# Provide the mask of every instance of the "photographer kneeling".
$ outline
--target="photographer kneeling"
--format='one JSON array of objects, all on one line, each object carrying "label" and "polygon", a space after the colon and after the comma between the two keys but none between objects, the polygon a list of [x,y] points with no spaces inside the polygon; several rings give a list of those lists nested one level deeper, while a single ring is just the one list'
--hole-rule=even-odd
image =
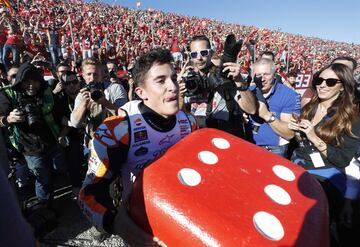
[{"label": "photographer kneeling", "polygon": [[[236,63],[237,57],[242,45],[242,41],[236,42],[234,34],[230,34],[227,38],[225,43],[223,55],[219,66],[214,65],[211,60],[213,53],[210,47],[210,40],[205,36],[197,36],[193,37],[190,43],[190,49],[191,65],[186,67],[186,72],[181,75],[182,80],[180,87],[183,94],[186,108],[190,103],[205,119],[205,124],[200,117],[199,122],[200,127],[209,127],[219,129],[245,139],[243,112],[251,114],[255,113],[256,109],[256,102],[254,96],[248,89],[247,83],[243,81],[240,72],[240,65]],[[199,117],[196,111],[194,115]]]}]

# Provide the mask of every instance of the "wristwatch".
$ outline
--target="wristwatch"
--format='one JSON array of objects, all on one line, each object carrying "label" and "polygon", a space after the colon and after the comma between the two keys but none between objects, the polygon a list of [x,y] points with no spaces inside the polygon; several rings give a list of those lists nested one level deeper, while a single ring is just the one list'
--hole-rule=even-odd
[{"label": "wristwatch", "polygon": [[271,123],[275,121],[276,119],[275,115],[272,113],[271,117],[265,122],[270,123]]}]

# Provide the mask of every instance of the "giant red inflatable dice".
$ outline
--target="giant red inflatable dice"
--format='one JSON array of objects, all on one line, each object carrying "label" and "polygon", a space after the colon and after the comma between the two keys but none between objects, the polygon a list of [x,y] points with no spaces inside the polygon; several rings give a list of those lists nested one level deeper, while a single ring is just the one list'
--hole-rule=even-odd
[{"label": "giant red inflatable dice", "polygon": [[328,220],[328,213],[326,197],[317,181],[300,167],[281,157],[271,153],[225,132],[213,129],[201,129],[186,137],[172,147],[159,159],[147,167],[135,183],[130,202],[130,213],[135,222],[152,235],[157,237],[169,246],[220,246],[233,247],[246,246],[297,246],[316,247],[329,245]]}]

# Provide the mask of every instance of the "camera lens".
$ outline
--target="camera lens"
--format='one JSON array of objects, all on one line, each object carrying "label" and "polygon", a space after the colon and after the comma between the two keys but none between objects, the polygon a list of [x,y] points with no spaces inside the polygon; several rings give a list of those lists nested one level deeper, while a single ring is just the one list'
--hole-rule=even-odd
[{"label": "camera lens", "polygon": [[198,86],[197,85],[196,80],[190,80],[186,81],[185,85],[187,90],[190,91],[194,91],[196,90]]},{"label": "camera lens", "polygon": [[103,96],[103,93],[99,90],[95,90],[91,92],[90,96],[92,100],[97,101]]}]

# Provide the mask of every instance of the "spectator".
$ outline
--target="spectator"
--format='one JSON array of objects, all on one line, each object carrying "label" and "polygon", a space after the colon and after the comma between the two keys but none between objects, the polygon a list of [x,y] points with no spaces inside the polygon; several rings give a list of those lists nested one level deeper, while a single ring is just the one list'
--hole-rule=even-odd
[{"label": "spectator", "polygon": [[4,23],[4,18],[0,18],[0,63],[1,65],[4,61],[3,60],[3,51],[5,43],[6,43],[7,37],[6,29]]},{"label": "spectator", "polygon": [[284,80],[283,84],[288,87],[294,90],[295,90],[296,81],[297,77],[297,74],[293,72],[289,73],[287,78]]},{"label": "spectator", "polygon": [[82,59],[85,60],[87,58],[91,58],[93,56],[92,49],[92,42],[90,33],[85,34],[85,37],[82,37],[81,50],[82,48]]},{"label": "spectator", "polygon": [[84,138],[83,129],[77,129],[71,126],[70,118],[71,112],[74,107],[75,99],[80,90],[80,83],[77,78],[76,73],[71,71],[64,71],[60,79],[63,86],[64,94],[58,94],[54,96],[57,103],[54,109],[54,115],[58,118],[58,122],[62,122],[62,127],[59,134],[59,143],[64,147],[66,156],[69,165],[67,166],[71,184],[72,186],[73,198],[77,198],[78,193],[80,189],[83,177],[82,172],[82,166],[85,162],[83,154],[84,153],[83,146],[83,140]]},{"label": "spectator", "polygon": [[7,74],[4,64],[0,63],[0,80],[5,80],[7,76]]},{"label": "spectator", "polygon": [[275,61],[275,56],[273,52],[269,51],[266,51],[262,52],[262,53],[260,58],[272,60],[274,63]]},{"label": "spectator", "polygon": [[[119,116],[107,119],[99,128],[92,141],[91,157],[89,161],[89,169],[80,194],[80,203],[82,209],[99,230],[105,231],[119,235],[132,246],[156,246],[161,243],[156,243],[154,238],[150,236],[138,227],[128,215],[128,204],[133,181],[132,177],[136,177],[141,170],[147,166],[154,160],[158,158],[153,156],[153,150],[160,140],[172,132],[175,136],[162,148],[167,149],[189,133],[196,129],[196,123],[192,116],[179,110],[179,87],[176,80],[176,74],[171,64],[172,60],[171,54],[168,50],[156,49],[138,58],[133,71],[135,83],[135,90],[142,101],[132,101],[126,104],[119,112]],[[135,119],[141,119],[140,128],[147,132],[149,142],[144,142],[143,146],[150,151],[140,158],[132,154],[137,149],[133,144],[139,140],[131,138],[131,140],[126,136],[133,136],[133,126]],[[116,209],[113,205],[109,192],[110,183],[121,173],[123,188],[120,208]],[[102,141],[104,131],[114,133],[111,137],[107,137],[107,142]],[[101,213],[95,209],[100,206],[106,210]],[[109,146],[110,142],[117,143]],[[88,200],[92,197],[96,200]],[[104,166],[105,162],[109,165]]]},{"label": "spectator", "polygon": [[[338,63],[346,65],[352,72],[354,74],[356,67],[357,69],[357,64],[356,60],[351,57],[343,56],[342,56],[334,59],[331,63],[332,64]],[[307,104],[311,99],[313,95],[312,89],[311,88],[307,88],[301,100],[301,105],[303,106]],[[358,90],[358,86],[356,86],[355,91],[355,93],[358,99],[360,99],[360,90]],[[357,82],[355,85],[358,85]]]},{"label": "spectator", "polygon": [[3,51],[3,57],[2,59],[7,70],[8,69],[9,69],[11,65],[9,58],[9,55],[12,54],[12,65],[19,65],[20,55],[20,44],[21,38],[14,24],[10,25],[9,25],[7,33],[7,39],[4,46]]},{"label": "spectator", "polygon": [[[346,176],[344,169],[355,155],[358,149],[360,142],[360,129],[359,106],[354,103],[354,89],[355,82],[351,71],[346,65],[340,64],[330,64],[322,69],[314,75],[313,84],[312,84],[314,95],[308,104],[303,108],[300,121],[298,122],[293,118],[289,124],[289,128],[296,131],[300,131],[305,134],[304,144],[295,150],[292,157],[292,161],[306,169],[310,173],[319,181],[327,195],[329,203],[330,215],[330,222],[336,229],[340,229],[341,225],[351,223],[351,215],[347,214],[343,215],[341,213],[345,202],[346,182]],[[340,236],[340,241],[344,241],[339,231],[334,234]],[[333,236],[333,242],[337,238]]]},{"label": "spectator", "polygon": [[7,80],[10,85],[14,85],[15,83],[17,73],[19,68],[16,66],[11,66],[8,71],[7,74]]},{"label": "spectator", "polygon": [[[275,56],[273,52],[269,51],[265,51],[261,54],[260,58],[268,59],[273,61],[275,64],[276,60],[275,62]],[[276,81],[279,81],[277,82],[283,83],[283,81],[280,74],[278,73],[276,73],[275,76]],[[279,71],[278,71],[276,72],[281,72]]]},{"label": "spectator", "polygon": [[252,76],[254,83],[251,87],[252,92],[256,95],[258,102],[258,108],[255,114],[251,115],[247,126],[249,135],[252,136],[253,142],[257,145],[274,153],[285,157],[289,141],[294,136],[294,132],[288,128],[288,123],[290,120],[292,113],[300,114],[300,100],[296,92],[283,85],[275,80],[275,66],[273,61],[262,58],[252,65]]},{"label": "spectator", "polygon": [[56,67],[56,78],[53,83],[50,84],[54,85],[53,94],[57,94],[61,93],[64,89],[64,85],[62,79],[64,74],[65,76],[66,72],[70,71],[70,67],[68,64],[61,62]]},{"label": "spectator", "polygon": [[346,65],[352,72],[353,74],[354,72],[357,67],[357,62],[354,58],[346,56],[340,56],[342,57],[338,57],[334,59],[331,63],[332,64],[338,63]]},{"label": "spectator", "polygon": [[46,31],[48,42],[49,48],[51,56],[51,59],[53,67],[56,67],[59,62],[59,54],[61,51],[61,30],[68,24],[69,20],[68,18],[65,23],[59,28],[57,28],[55,23],[51,22],[47,30]]}]

